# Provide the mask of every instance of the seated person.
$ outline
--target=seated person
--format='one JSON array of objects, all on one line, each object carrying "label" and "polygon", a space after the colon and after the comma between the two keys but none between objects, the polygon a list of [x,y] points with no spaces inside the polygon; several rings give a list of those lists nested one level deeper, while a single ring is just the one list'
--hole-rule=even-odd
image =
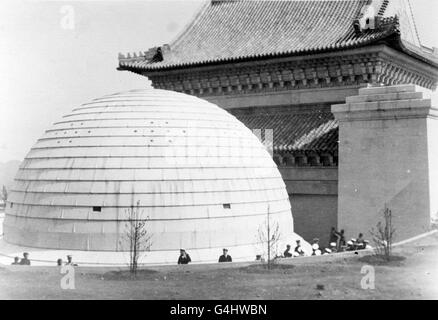
[{"label": "seated person", "polygon": [[304,251],[301,246],[300,241],[301,240],[296,240],[296,246],[294,250],[294,252],[298,254],[298,256],[304,256]]},{"label": "seated person", "polygon": [[312,243],[312,256],[320,256],[321,254],[321,250],[319,250],[319,246],[318,243],[314,243],[313,245]]},{"label": "seated person", "polygon": [[286,246],[286,250],[284,251],[284,255],[283,253],[284,258],[288,258],[292,257],[292,253],[290,252],[291,246],[289,244]]},{"label": "seated person", "polygon": [[180,249],[180,255],[178,260],[178,264],[187,264],[192,261],[189,255],[184,249]]},{"label": "seated person", "polygon": [[355,243],[357,251],[358,250],[366,249],[365,248],[366,246],[365,241],[363,237],[363,235],[364,234],[360,233]]},{"label": "seated person", "polygon": [[355,245],[353,240],[356,240],[354,239],[353,239],[347,242],[346,252],[347,251],[354,251],[355,249]]},{"label": "seated person", "polygon": [[18,256],[17,256],[15,257],[14,258],[14,262],[10,265],[20,265],[19,259],[20,260]]},{"label": "seated person", "polygon": [[23,253],[23,257],[20,262],[20,265],[31,265],[31,263],[29,259],[28,260],[29,253],[25,252]]},{"label": "seated person", "polygon": [[345,235],[345,234],[344,230],[340,230],[342,231],[336,233],[339,235],[339,239],[337,245],[337,249],[338,251],[342,251],[344,249],[342,248],[346,246]]},{"label": "seated person", "polygon": [[331,251],[331,253],[336,253],[337,251],[337,244],[336,242],[332,242],[332,244],[331,242],[329,248]]},{"label": "seated person", "polygon": [[228,256],[228,249],[224,248],[223,251],[223,256],[222,254],[219,258],[219,262],[218,260],[219,263],[224,262],[232,262],[232,258],[229,254]]}]

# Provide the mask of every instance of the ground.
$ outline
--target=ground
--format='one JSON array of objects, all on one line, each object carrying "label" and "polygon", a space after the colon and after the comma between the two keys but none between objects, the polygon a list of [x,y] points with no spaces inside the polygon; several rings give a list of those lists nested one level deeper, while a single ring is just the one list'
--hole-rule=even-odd
[{"label": "ground", "polygon": [[[0,266],[0,299],[438,299],[438,232],[430,236],[396,248],[394,254],[404,257],[386,264],[382,264],[374,259],[361,257],[342,258],[335,261],[313,262],[306,258],[305,263],[295,263],[278,266],[270,272],[259,265],[249,265],[241,264],[224,266],[214,265],[202,265],[176,266],[141,270],[136,280],[131,280],[126,270],[119,270],[103,268],[75,268],[75,290],[63,290],[60,286],[61,275],[57,267],[40,267]],[[375,272],[375,289],[362,290],[361,281],[366,274],[361,273],[363,266],[374,264]]]}]

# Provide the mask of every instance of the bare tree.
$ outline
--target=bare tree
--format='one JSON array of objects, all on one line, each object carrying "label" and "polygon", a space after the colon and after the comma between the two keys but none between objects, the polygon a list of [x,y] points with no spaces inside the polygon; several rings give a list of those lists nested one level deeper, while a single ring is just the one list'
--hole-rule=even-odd
[{"label": "bare tree", "polygon": [[149,217],[143,218],[143,210],[140,210],[140,201],[137,201],[136,206],[132,206],[128,209],[125,210],[127,219],[126,220],[125,228],[124,239],[129,247],[129,252],[130,256],[129,265],[130,272],[132,275],[136,275],[138,266],[138,261],[140,257],[145,251],[149,251],[152,244],[152,234],[147,230]]},{"label": "bare tree", "polygon": [[384,210],[383,215],[384,220],[378,222],[375,229],[373,228],[370,232],[372,236],[375,247],[376,254],[382,256],[389,262],[392,252],[392,247],[394,235],[396,230],[393,226],[392,221],[392,211],[385,206]]},{"label": "bare tree", "polygon": [[7,201],[8,197],[8,193],[7,189],[5,185],[3,185],[2,188],[1,195],[1,199],[5,202]]},{"label": "bare tree", "polygon": [[271,221],[270,216],[270,208],[268,205],[267,217],[264,223],[259,226],[258,233],[259,242],[266,248],[267,254],[267,263],[268,269],[271,269],[272,265],[274,261],[275,257],[271,258],[276,251],[281,236],[279,223]]}]

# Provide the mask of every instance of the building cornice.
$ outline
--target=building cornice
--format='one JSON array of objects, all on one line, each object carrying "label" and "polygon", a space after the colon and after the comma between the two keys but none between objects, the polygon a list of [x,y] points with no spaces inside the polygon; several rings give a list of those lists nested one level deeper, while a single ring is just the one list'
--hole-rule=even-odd
[{"label": "building cornice", "polygon": [[369,83],[391,85],[411,83],[430,89],[435,89],[438,78],[438,70],[418,60],[414,59],[383,44],[373,46],[322,54],[283,58],[278,58],[262,61],[243,62],[237,63],[170,71],[144,72],[143,76],[148,76],[155,88],[178,91],[206,98],[210,97],[255,94],[282,91],[350,86],[354,85],[358,86]]}]

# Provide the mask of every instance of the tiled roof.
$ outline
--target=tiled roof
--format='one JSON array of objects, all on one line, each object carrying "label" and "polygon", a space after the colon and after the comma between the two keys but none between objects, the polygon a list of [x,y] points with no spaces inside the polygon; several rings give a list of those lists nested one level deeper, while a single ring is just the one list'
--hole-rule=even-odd
[{"label": "tiled roof", "polygon": [[[388,37],[398,32],[397,23],[389,24],[371,31],[356,33],[353,25],[355,20],[360,16],[361,10],[369,0],[322,0],[262,1],[236,0],[238,1],[212,1],[207,3],[191,23],[174,42],[163,47],[163,60],[159,61],[142,56],[132,59],[119,59],[120,69],[139,69],[148,70],[163,69],[213,63],[287,55],[294,55],[359,47]],[[376,0],[372,3],[379,8],[378,15],[382,15],[388,0]]]},{"label": "tiled roof", "polygon": [[258,129],[263,132],[267,129],[273,129],[273,149],[277,152],[287,151],[294,152],[305,152],[309,151],[333,153],[338,150],[338,124],[330,111],[323,111],[294,112],[286,113],[263,113],[249,114],[244,112],[229,110],[235,116],[249,128],[253,130]]}]

